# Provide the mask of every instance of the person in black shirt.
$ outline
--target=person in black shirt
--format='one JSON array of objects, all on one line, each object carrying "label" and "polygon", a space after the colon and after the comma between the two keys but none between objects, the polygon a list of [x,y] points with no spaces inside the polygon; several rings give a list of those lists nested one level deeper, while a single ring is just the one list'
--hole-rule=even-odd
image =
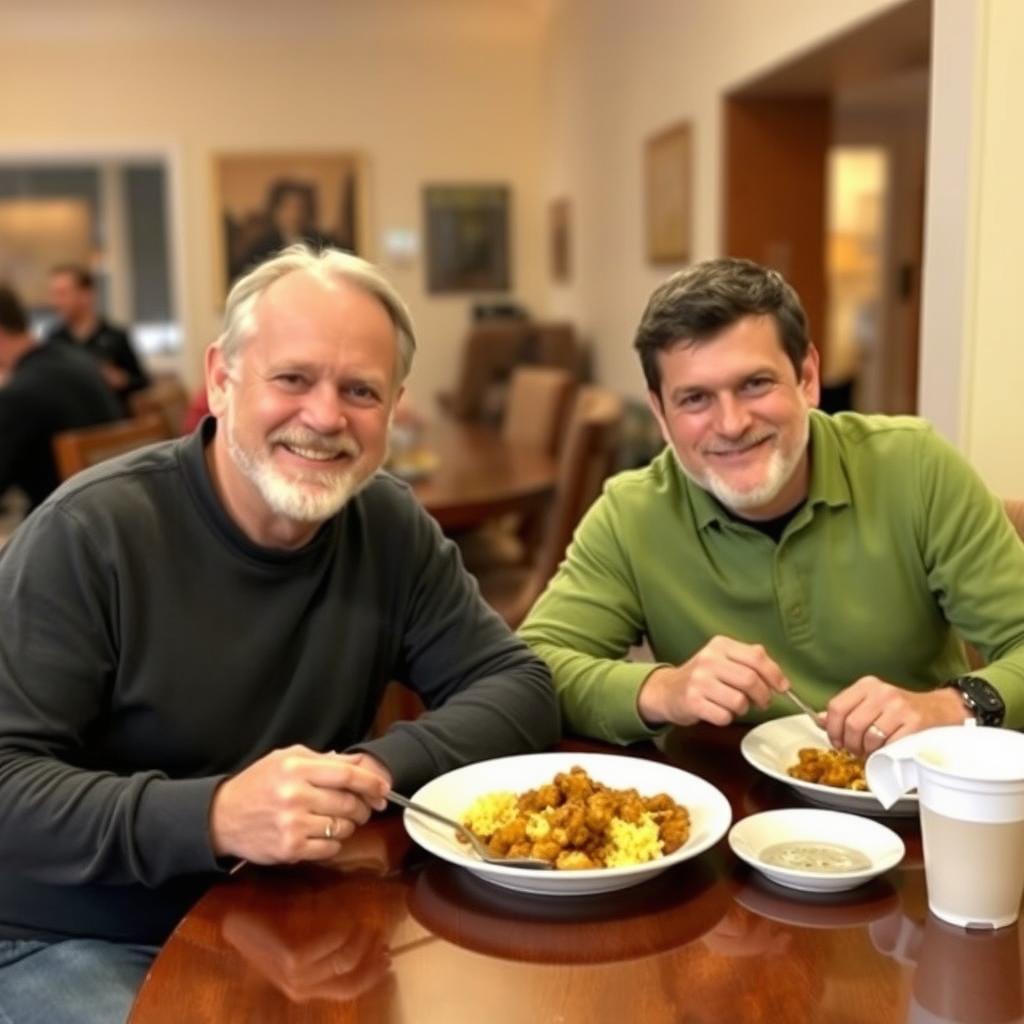
[{"label": "person in black shirt", "polygon": [[11,289],[0,284],[0,376],[6,377],[6,384],[0,388],[0,495],[10,486],[18,486],[27,494],[30,509],[41,503],[59,482],[52,449],[52,438],[60,431],[105,423],[118,419],[121,413],[118,401],[104,380],[94,360],[68,346],[38,346],[29,334],[27,317],[17,297]]},{"label": "person in black shirt", "polygon": [[118,396],[125,414],[130,415],[128,395],[149,385],[149,378],[136,355],[126,331],[102,318],[96,310],[95,282],[91,273],[82,266],[68,264],[56,267],[51,271],[49,285],[49,302],[62,321],[48,335],[45,341],[76,344],[98,360],[105,380]]}]

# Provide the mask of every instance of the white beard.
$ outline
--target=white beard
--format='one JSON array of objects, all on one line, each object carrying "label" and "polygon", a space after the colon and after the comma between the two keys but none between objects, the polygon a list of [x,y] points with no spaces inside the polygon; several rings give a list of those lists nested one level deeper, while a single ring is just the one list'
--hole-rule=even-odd
[{"label": "white beard", "polygon": [[[227,450],[240,471],[255,487],[274,514],[296,521],[313,523],[325,521],[339,512],[346,504],[369,480],[372,474],[360,480],[355,465],[344,471],[313,471],[290,477],[283,474],[271,463],[270,456],[245,450],[237,441],[234,419],[234,394],[230,389],[227,396],[227,407],[224,425]],[[361,454],[350,439],[355,456]]]},{"label": "white beard", "polygon": [[734,487],[707,467],[699,474],[692,471],[685,466],[672,445],[672,450],[677,463],[684,474],[700,487],[711,492],[719,502],[728,509],[739,513],[764,506],[772,501],[789,481],[799,465],[808,446],[810,429],[809,418],[805,418],[801,439],[788,454],[777,448],[771,453],[762,481],[753,487],[742,490]]}]

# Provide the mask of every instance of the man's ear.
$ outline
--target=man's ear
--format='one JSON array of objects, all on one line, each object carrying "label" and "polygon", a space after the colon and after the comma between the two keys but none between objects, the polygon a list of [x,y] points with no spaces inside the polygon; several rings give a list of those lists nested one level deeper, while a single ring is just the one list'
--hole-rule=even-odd
[{"label": "man's ear", "polygon": [[230,368],[225,358],[221,342],[219,340],[208,347],[205,356],[205,379],[208,405],[212,414],[217,418],[221,418],[227,410],[227,390],[230,385]]},{"label": "man's ear", "polygon": [[663,438],[666,443],[671,445],[672,441],[668,429],[664,411],[664,407],[661,395],[652,390],[648,390],[646,395],[649,406],[659,426]]},{"label": "man's ear", "polygon": [[819,407],[821,386],[820,379],[820,356],[815,346],[811,343],[802,364],[799,384],[809,406],[815,408]]}]

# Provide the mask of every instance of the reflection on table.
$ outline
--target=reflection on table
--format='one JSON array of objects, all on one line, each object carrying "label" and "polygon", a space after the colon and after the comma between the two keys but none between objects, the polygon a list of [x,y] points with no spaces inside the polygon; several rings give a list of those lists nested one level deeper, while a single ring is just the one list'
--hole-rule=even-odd
[{"label": "reflection on table", "polygon": [[[410,846],[397,814],[375,819],[348,849],[349,864],[341,868],[245,869],[203,897],[166,944],[140,993],[131,1020],[135,1024],[261,1020],[502,1024],[645,1021],[657,1024],[744,1022],[863,1024],[1014,1021],[1022,1015],[1020,926],[978,937],[952,928],[927,915],[918,827],[912,819],[892,822],[908,844],[908,863],[859,890],[830,897],[801,895],[766,883],[734,858],[725,843],[637,888],[603,896],[550,900],[503,892]],[[625,753],[667,759],[712,781],[726,794],[736,815],[793,804],[795,797],[783,784],[756,775],[737,753],[740,730],[696,727],[669,741],[664,755],[648,745]],[[568,750],[608,750],[595,744],[567,741]]]},{"label": "reflection on table", "polygon": [[510,512],[530,514],[550,499],[557,480],[557,459],[536,448],[509,442],[497,429],[442,417],[426,427],[417,441],[418,450],[433,456],[429,463],[423,458],[424,474],[409,480],[417,497],[445,530],[467,529]]}]

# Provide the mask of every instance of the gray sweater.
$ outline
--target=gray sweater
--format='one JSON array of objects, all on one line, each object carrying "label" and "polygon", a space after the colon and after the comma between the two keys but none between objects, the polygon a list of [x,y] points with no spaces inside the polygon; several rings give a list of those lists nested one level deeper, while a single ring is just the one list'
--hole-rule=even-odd
[{"label": "gray sweater", "polygon": [[[78,475],[28,518],[0,554],[0,937],[84,935],[158,943],[222,869],[210,849],[209,806],[218,782],[276,748],[300,742],[321,751],[360,747],[383,761],[406,792],[441,773],[473,760],[545,748],[558,737],[558,713],[547,670],[482,602],[455,551],[401,483],[381,474],[298,552],[264,550],[248,540],[225,514],[213,490],[202,453],[217,424],[209,418],[193,436],[143,449]],[[431,711],[414,723],[398,723],[380,738],[363,742],[385,685],[395,678],[414,688]]]}]

